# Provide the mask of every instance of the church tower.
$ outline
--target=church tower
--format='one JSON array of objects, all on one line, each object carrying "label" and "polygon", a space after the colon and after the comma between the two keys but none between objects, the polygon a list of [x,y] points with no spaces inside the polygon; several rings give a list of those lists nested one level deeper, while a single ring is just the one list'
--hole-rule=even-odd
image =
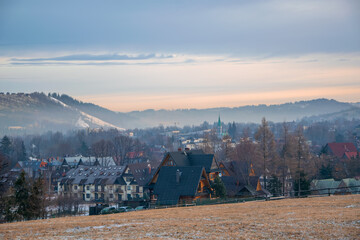
[{"label": "church tower", "polygon": [[222,138],[223,133],[222,130],[222,125],[220,117],[220,115],[219,113],[217,128],[217,134],[219,138]]}]

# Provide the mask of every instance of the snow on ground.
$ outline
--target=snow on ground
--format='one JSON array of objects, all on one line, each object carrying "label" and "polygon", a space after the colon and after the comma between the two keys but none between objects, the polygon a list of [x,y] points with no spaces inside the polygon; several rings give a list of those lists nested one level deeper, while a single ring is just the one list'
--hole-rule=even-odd
[{"label": "snow on ground", "polygon": [[51,100],[63,106],[63,107],[71,109],[77,111],[81,116],[78,120],[77,119],[76,126],[84,128],[88,128],[90,126],[89,123],[92,124],[96,125],[97,127],[110,128],[114,128],[121,131],[124,131],[125,129],[116,126],[91,115],[79,110],[79,109],[72,107],[55,98],[51,97],[50,98]]}]

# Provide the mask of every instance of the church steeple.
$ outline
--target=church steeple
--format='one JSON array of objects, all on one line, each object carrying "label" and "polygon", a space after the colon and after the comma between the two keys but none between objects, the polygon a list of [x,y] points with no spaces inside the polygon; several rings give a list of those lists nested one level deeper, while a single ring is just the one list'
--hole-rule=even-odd
[{"label": "church steeple", "polygon": [[222,125],[220,117],[220,115],[219,113],[217,128],[218,137],[221,138],[222,138]]}]

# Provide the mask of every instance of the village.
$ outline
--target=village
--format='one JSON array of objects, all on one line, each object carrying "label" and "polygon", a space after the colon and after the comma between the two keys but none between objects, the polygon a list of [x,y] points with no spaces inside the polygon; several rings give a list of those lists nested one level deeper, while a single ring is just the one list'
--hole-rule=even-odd
[{"label": "village", "polygon": [[[312,196],[328,196],[333,195],[356,194],[360,193],[360,179],[356,177],[343,177],[341,164],[359,160],[359,152],[353,143],[335,142],[326,144],[322,151],[322,159],[329,159],[334,165],[334,173],[328,173],[334,177],[328,178],[324,177],[307,180],[303,171],[301,176],[293,172],[297,169],[291,165],[281,166],[282,174],[277,175],[269,173],[272,168],[270,163],[263,172],[252,158],[243,160],[230,159],[228,152],[240,144],[232,141],[228,133],[224,134],[220,117],[215,129],[215,134],[222,139],[222,144],[214,147],[217,154],[208,152],[207,143],[201,138],[197,140],[175,140],[178,148],[174,151],[169,151],[163,146],[156,148],[156,160],[148,158],[143,151],[137,151],[127,152],[122,166],[115,156],[86,156],[52,157],[45,159],[39,159],[32,157],[24,161],[19,161],[8,171],[1,175],[1,183],[5,193],[12,194],[17,181],[21,176],[32,181],[36,179],[42,179],[43,184],[44,212],[41,218],[71,215],[94,215],[165,207],[198,205],[231,202],[236,202]],[[246,142],[248,148],[261,144],[261,140],[258,142]],[[302,159],[301,165],[310,164],[308,160]],[[245,152],[239,152],[246,156],[250,154]],[[326,172],[324,165],[321,171]],[[231,134],[231,124],[229,128]]]}]

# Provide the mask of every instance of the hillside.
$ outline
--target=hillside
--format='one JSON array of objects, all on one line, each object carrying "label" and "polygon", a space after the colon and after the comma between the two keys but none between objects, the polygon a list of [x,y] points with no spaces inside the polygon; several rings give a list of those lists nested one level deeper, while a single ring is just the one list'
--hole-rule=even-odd
[{"label": "hillside", "polygon": [[0,94],[0,132],[4,133],[11,132],[42,133],[51,130],[65,131],[80,128],[119,128],[119,127],[85,112],[80,109],[67,104],[57,99],[42,93],[36,93],[26,94],[21,93],[17,94]]},{"label": "hillside", "polygon": [[180,208],[147,210],[109,215],[73,217],[13,223],[0,225],[0,239],[6,239],[144,239],[152,239],[156,238],[165,239],[290,239],[357,239],[360,234],[360,220],[359,216],[360,206],[360,195],[348,195],[344,196],[337,196],[283,200],[264,202],[253,202]]},{"label": "hillside", "polygon": [[307,118],[313,121],[331,119],[335,119],[340,117],[353,118],[360,118],[359,109],[359,104],[344,103],[333,100],[320,99],[275,105],[246,106],[234,108],[187,109],[169,110],[154,110],[136,111],[125,113],[115,112],[91,103],[85,103],[77,100],[67,95],[37,93],[23,94],[25,93],[9,94],[0,93],[0,134],[5,134],[42,133],[50,130],[55,131],[64,131],[82,128],[114,128],[125,129],[155,127],[161,124],[166,126],[173,125],[183,126],[188,125],[199,125],[205,121],[212,123],[217,121],[219,114],[223,122],[250,122],[259,123],[264,116],[272,122],[295,121]]}]

